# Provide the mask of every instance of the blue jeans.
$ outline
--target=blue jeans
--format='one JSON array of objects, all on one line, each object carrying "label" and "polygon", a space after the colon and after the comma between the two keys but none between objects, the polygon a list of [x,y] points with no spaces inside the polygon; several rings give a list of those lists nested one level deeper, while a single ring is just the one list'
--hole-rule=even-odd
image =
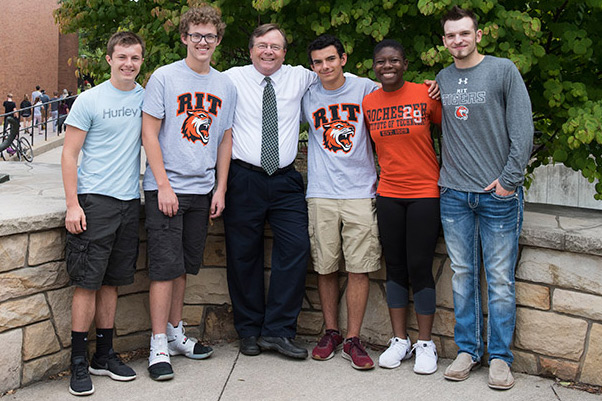
[{"label": "blue jeans", "polygon": [[518,241],[523,219],[523,194],[522,187],[517,188],[515,193],[506,197],[499,196],[494,193],[477,193],[457,191],[443,186],[440,199],[441,215],[447,250],[454,273],[452,280],[455,316],[455,341],[459,348],[459,352],[465,352],[471,355],[475,361],[479,361],[484,355],[483,328],[483,314],[481,304],[480,277],[481,254],[487,283],[488,305],[488,316],[487,339],[489,359],[501,359],[510,364],[514,361],[510,347],[515,326],[516,314],[515,289],[515,268],[518,252]]}]

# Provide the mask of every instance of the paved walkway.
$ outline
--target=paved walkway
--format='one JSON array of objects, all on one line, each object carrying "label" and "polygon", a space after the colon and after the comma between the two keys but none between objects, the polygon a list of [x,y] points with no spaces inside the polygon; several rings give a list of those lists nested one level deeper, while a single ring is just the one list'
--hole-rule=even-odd
[{"label": "paved walkway", "polygon": [[[434,375],[421,376],[412,372],[413,360],[404,361],[400,368],[390,370],[378,368],[368,371],[356,371],[338,353],[332,360],[319,362],[310,359],[302,361],[291,360],[274,353],[264,353],[256,357],[249,357],[239,354],[236,343],[215,346],[215,353],[210,359],[195,362],[182,356],[171,358],[176,376],[173,380],[165,382],[154,382],[148,376],[146,359],[137,359],[130,364],[138,374],[138,379],[125,383],[113,381],[107,377],[93,377],[96,392],[88,399],[98,401],[128,400],[133,401],[218,400],[222,401],[259,400],[355,400],[494,401],[601,401],[602,397],[581,391],[565,388],[549,379],[517,373],[515,387],[507,391],[490,390],[487,385],[488,368],[476,369],[465,382],[451,382],[444,379],[442,373],[451,361],[441,359],[438,370]],[[68,393],[69,376],[38,383],[4,396],[2,400],[28,401],[39,400],[46,401],[76,399]],[[371,357],[376,360],[378,352],[370,350]],[[313,345],[306,342],[308,350]]]}]

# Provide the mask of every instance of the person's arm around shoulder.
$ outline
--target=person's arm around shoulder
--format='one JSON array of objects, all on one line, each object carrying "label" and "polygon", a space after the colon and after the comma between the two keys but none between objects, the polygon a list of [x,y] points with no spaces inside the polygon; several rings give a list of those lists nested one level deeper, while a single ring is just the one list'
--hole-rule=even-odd
[{"label": "person's arm around shoulder", "polygon": [[215,218],[220,216],[225,207],[225,195],[227,188],[227,182],[232,150],[232,138],[231,129],[227,129],[224,133],[222,140],[218,148],[216,169],[217,169],[216,175],[217,185],[216,189],[213,195],[210,210],[210,218]]},{"label": "person's arm around shoulder", "polygon": [[147,160],[156,181],[158,190],[158,206],[160,211],[170,217],[174,216],[177,212],[179,206],[178,199],[169,182],[165,169],[162,154],[158,137],[162,122],[162,120],[143,112],[142,117],[142,142],[146,155]]},{"label": "person's arm around shoulder", "polygon": [[77,192],[77,163],[79,155],[87,134],[87,132],[67,124],[67,126],[61,158],[61,163],[63,183],[65,194],[67,210],[65,220],[66,229],[73,234],[79,234],[87,229],[86,217],[84,212],[79,203]]}]

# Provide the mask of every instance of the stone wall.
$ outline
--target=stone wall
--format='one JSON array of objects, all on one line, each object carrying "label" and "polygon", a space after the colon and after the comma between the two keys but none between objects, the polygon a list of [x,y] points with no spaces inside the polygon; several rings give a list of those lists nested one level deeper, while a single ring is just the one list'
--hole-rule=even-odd
[{"label": "stone wall", "polygon": [[[577,219],[538,213],[526,213],[521,252],[516,274],[516,284],[518,311],[514,347],[515,359],[514,370],[539,375],[554,376],[562,379],[602,385],[602,295],[602,252],[601,217]],[[65,233],[61,225],[62,218],[53,215],[51,220],[40,219],[30,224],[7,225],[0,232],[0,341],[4,350],[0,357],[0,364],[10,368],[0,370],[0,393],[28,384],[68,368],[70,353],[70,305],[72,292],[65,270],[64,253]],[[201,272],[188,280],[184,311],[188,334],[210,341],[236,339],[226,280],[225,253],[222,221],[218,220],[210,228]],[[150,331],[145,231],[140,223],[141,241],[135,283],[120,289],[115,329],[115,349],[119,352],[148,347]],[[450,264],[442,239],[437,246],[433,269],[437,284],[438,309],[434,324],[434,339],[442,357],[454,358],[457,350],[453,340],[454,321]],[[371,275],[370,297],[362,332],[364,340],[374,345],[384,346],[391,335],[385,296],[385,268]],[[324,329],[317,289],[317,277],[308,266],[305,298],[298,324],[299,335],[316,336]],[[341,327],[345,327],[345,300],[346,278],[341,274]],[[270,232],[266,229],[266,282],[269,277]],[[417,325],[412,312],[409,319],[410,335],[415,341]]]}]

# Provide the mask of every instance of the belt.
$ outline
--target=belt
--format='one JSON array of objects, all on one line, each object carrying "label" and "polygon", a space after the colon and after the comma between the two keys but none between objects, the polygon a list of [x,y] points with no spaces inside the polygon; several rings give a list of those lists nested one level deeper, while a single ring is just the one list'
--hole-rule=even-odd
[{"label": "belt", "polygon": [[[239,159],[233,159],[232,162],[246,169],[262,173],[267,175],[267,174],[263,168],[251,164],[243,161]],[[277,169],[272,175],[272,176],[282,174],[290,170],[294,169],[294,163],[291,163],[291,164],[285,167]]]}]

